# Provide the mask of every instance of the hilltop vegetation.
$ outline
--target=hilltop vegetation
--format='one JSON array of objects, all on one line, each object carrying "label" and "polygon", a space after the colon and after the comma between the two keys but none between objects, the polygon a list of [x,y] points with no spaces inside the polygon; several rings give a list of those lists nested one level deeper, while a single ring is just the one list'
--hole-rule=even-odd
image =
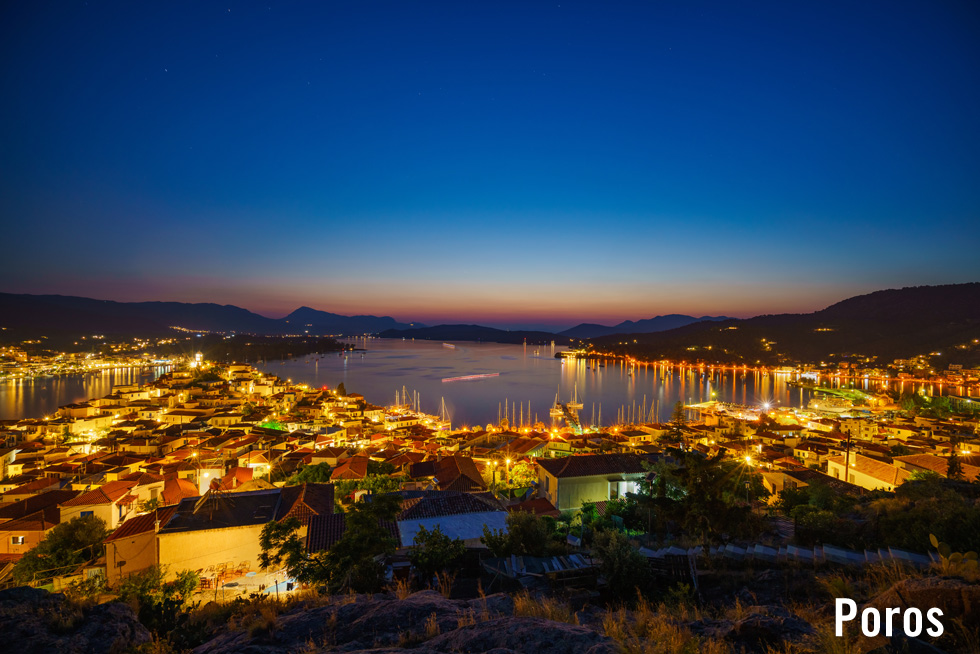
[{"label": "hilltop vegetation", "polygon": [[620,335],[597,338],[590,341],[597,351],[631,355],[643,359],[757,365],[777,365],[802,362],[840,361],[850,358],[876,358],[879,363],[934,352],[944,352],[946,362],[970,366],[980,364],[980,349],[974,341],[980,334],[980,282],[955,285],[909,288],[881,291],[848,299],[811,314],[766,315],[744,320],[701,322],[665,332],[632,335],[627,339]]}]

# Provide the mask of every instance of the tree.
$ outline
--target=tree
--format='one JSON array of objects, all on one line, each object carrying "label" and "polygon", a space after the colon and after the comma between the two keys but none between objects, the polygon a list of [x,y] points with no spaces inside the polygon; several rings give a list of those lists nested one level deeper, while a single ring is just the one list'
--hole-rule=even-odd
[{"label": "tree", "polygon": [[509,512],[505,520],[507,530],[494,530],[485,525],[481,539],[494,556],[500,557],[514,555],[546,556],[563,553],[566,549],[562,541],[558,538],[553,522],[524,511]]},{"label": "tree", "polygon": [[677,434],[679,434],[686,423],[686,416],[683,402],[677,401],[673,408],[671,419],[672,430]]},{"label": "tree", "polygon": [[625,599],[635,597],[637,590],[645,587],[649,577],[649,565],[646,558],[638,550],[634,548],[625,534],[614,530],[600,530],[596,534],[593,544],[593,555],[600,560],[600,572],[607,580],[609,592],[621,599]]},{"label": "tree", "polygon": [[959,440],[957,436],[953,435],[950,439],[951,453],[947,460],[947,478],[957,480],[962,479],[964,474],[959,454]]},{"label": "tree", "polygon": [[102,543],[108,533],[104,521],[94,516],[86,516],[73,519],[55,526],[38,545],[26,553],[17,563],[13,571],[14,578],[18,583],[45,582],[56,576],[65,574],[83,563],[97,557],[102,551]]},{"label": "tree", "polygon": [[329,483],[331,479],[332,468],[326,462],[317,464],[305,466],[295,474],[290,477],[286,480],[286,485],[296,485],[304,483]]},{"label": "tree", "polygon": [[394,473],[395,469],[394,465],[386,461],[381,462],[370,459],[368,461],[366,473],[368,475],[390,475]]},{"label": "tree", "polygon": [[188,604],[200,581],[196,572],[189,570],[178,572],[172,581],[165,582],[167,568],[154,565],[139,573],[130,576],[121,584],[118,591],[120,600],[130,604],[137,612],[140,622],[158,636],[169,636],[183,623],[187,623],[187,614],[181,610]]},{"label": "tree", "polygon": [[911,449],[904,445],[900,444],[896,444],[889,448],[889,452],[890,456],[895,457],[900,456],[904,456],[908,455],[912,453]]},{"label": "tree", "polygon": [[307,558],[304,545],[298,534],[301,523],[294,516],[278,522],[274,521],[268,523],[263,527],[259,541],[261,551],[258,560],[261,568],[267,570],[276,570],[285,568],[289,575],[303,581],[308,572],[309,562]]},{"label": "tree", "polygon": [[341,397],[346,397],[347,395],[345,384],[342,382],[338,384],[336,391],[337,395]]},{"label": "tree", "polygon": [[510,468],[508,481],[510,486],[514,488],[524,488],[529,487],[538,480],[537,467],[532,463],[520,462]]},{"label": "tree", "polygon": [[368,475],[362,479],[348,480],[338,480],[335,484],[335,491],[338,497],[346,497],[358,490],[366,490],[373,494],[384,494],[394,492],[399,490],[401,486],[401,478],[387,475]]},{"label": "tree", "polygon": [[429,582],[437,572],[457,567],[460,560],[465,552],[465,544],[458,538],[453,539],[443,533],[438,525],[433,530],[428,530],[422,525],[413,540],[413,548],[409,555],[409,560],[417,572],[420,579],[424,582]]},{"label": "tree", "polygon": [[156,510],[160,504],[160,498],[152,498],[147,500],[146,500],[139,503],[138,508],[139,512],[144,513]]},{"label": "tree", "polygon": [[385,524],[393,522],[400,509],[400,498],[395,495],[373,495],[370,500],[357,503],[345,515],[346,528],[343,536],[322,558],[327,571],[328,587],[332,593],[349,589],[358,592],[377,592],[385,583],[385,557],[393,554],[398,544]]},{"label": "tree", "polygon": [[352,506],[345,514],[345,532],[329,551],[308,555],[298,533],[301,524],[293,517],[279,523],[271,522],[264,527],[260,536],[260,565],[267,569],[285,568],[289,575],[304,583],[323,584],[333,593],[350,589],[359,592],[375,592],[383,586],[385,567],[384,558],[395,551],[397,544],[386,525],[392,522],[400,507],[399,497],[394,495],[378,495]]}]

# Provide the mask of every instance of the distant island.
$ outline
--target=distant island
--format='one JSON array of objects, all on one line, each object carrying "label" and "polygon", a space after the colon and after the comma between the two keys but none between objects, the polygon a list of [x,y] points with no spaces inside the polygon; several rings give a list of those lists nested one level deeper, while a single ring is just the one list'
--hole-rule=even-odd
[{"label": "distant island", "polygon": [[71,296],[14,294],[0,293],[0,324],[10,336],[33,338],[42,334],[83,334],[138,335],[143,336],[170,333],[175,329],[184,331],[270,335],[348,336],[377,333],[389,329],[403,329],[425,326],[419,323],[401,323],[391,317],[367,315],[347,316],[317,310],[303,306],[281,319],[269,318],[236,306],[210,303],[156,302],[119,302]]},{"label": "distant island", "polygon": [[953,285],[913,287],[880,291],[846,299],[822,310],[806,314],[765,315],[743,320],[705,321],[658,333],[630,335],[629,340],[616,335],[593,339],[588,343],[594,351],[631,356],[639,359],[774,366],[798,363],[840,362],[890,364],[896,360],[928,355],[931,367],[953,365],[980,366],[980,282]]},{"label": "distant island", "polygon": [[557,345],[567,345],[573,341],[570,337],[542,331],[511,331],[475,325],[438,325],[438,326],[415,329],[392,329],[381,332],[378,337],[385,338],[398,338],[428,340],[457,341],[481,341],[488,342],[518,344],[526,342],[530,344],[549,344],[553,342]]},{"label": "distant island", "polygon": [[888,364],[894,360],[928,355],[934,365],[980,366],[980,282],[884,290],[844,300],[824,309],[806,314],[763,315],[747,319],[671,314],[609,326],[584,323],[558,333],[535,330],[506,330],[472,324],[427,325],[400,322],[389,316],[346,316],[302,306],[281,319],[269,318],[232,305],[170,302],[118,302],[59,295],[21,295],[0,293],[0,333],[4,340],[47,338],[54,340],[85,334],[150,336],[183,332],[269,336],[330,337],[376,334],[382,338],[487,342],[540,345],[573,345],[595,353],[627,356],[648,361],[663,360],[724,364],[777,366],[801,363],[842,362]]},{"label": "distant island", "polygon": [[680,314],[669,314],[636,321],[627,320],[613,326],[607,326],[590,323],[583,323],[558,333],[575,339],[593,338],[615,334],[653,333],[677,328],[701,321],[716,321],[731,320],[731,318],[723,316],[708,316],[696,317]]}]

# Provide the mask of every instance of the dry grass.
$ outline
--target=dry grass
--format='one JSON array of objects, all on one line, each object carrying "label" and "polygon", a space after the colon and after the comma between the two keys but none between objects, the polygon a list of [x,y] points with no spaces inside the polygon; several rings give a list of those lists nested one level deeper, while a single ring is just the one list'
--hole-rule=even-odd
[{"label": "dry grass", "polygon": [[746,615],[745,608],[737,596],[733,605],[729,611],[729,616],[730,614],[732,620],[737,621],[744,619]]},{"label": "dry grass", "polygon": [[396,579],[393,588],[394,593],[397,599],[402,600],[406,599],[412,592],[410,581],[406,579]]},{"label": "dry grass", "polygon": [[785,641],[778,646],[767,645],[764,654],[811,654],[813,650],[804,646]]},{"label": "dry grass", "polygon": [[477,619],[473,609],[469,609],[461,613],[457,617],[457,627],[460,628],[467,626],[475,625],[477,623]]},{"label": "dry grass", "polygon": [[426,621],[424,625],[424,633],[427,640],[438,636],[441,632],[436,613],[433,612]]},{"label": "dry grass", "polygon": [[550,597],[532,598],[529,592],[525,590],[514,596],[514,615],[524,617],[536,617],[576,625],[580,624],[577,614],[565,603]]},{"label": "dry grass", "polygon": [[321,651],[322,648],[316,644],[316,643],[311,636],[299,649],[293,651],[293,654],[316,654]]},{"label": "dry grass", "polygon": [[133,654],[178,654],[172,645],[168,640],[155,637],[151,641],[138,646],[133,652]]},{"label": "dry grass", "polygon": [[922,572],[917,569],[894,560],[880,562],[866,566],[864,570],[864,578],[867,583],[871,595],[876,595],[889,589],[896,583],[905,579],[916,578],[922,576]]},{"label": "dry grass", "polygon": [[836,636],[834,622],[830,621],[818,625],[814,625],[817,629],[820,647],[819,651],[823,654],[861,654],[863,649],[860,645],[860,639],[855,630],[844,628],[842,637]]},{"label": "dry grass", "polygon": [[955,641],[958,647],[956,651],[966,654],[980,654],[980,629],[968,627],[964,624],[962,617],[953,620],[950,632],[951,639]]},{"label": "dry grass", "polygon": [[84,619],[84,613],[80,606],[66,603],[63,609],[51,612],[46,615],[46,621],[50,629],[54,632],[60,634],[66,634],[74,632]]},{"label": "dry grass", "polygon": [[810,602],[790,602],[785,604],[785,608],[804,621],[812,625],[815,625],[826,620],[826,611],[827,609],[825,604],[821,605]]},{"label": "dry grass", "polygon": [[842,574],[835,574],[820,579],[820,582],[826,592],[833,598],[857,598],[858,594],[851,579]]},{"label": "dry grass", "polygon": [[278,627],[278,608],[271,604],[261,606],[258,613],[247,626],[247,632],[251,638],[259,638],[271,636],[275,632]]},{"label": "dry grass", "polygon": [[448,599],[449,598],[456,578],[456,573],[440,572],[436,574],[439,593]]},{"label": "dry grass", "polygon": [[645,599],[640,598],[635,609],[631,612],[624,608],[607,612],[602,621],[604,633],[619,643],[625,654],[731,654],[731,649],[725,642],[714,639],[697,637],[665,611],[663,604],[655,610]]}]

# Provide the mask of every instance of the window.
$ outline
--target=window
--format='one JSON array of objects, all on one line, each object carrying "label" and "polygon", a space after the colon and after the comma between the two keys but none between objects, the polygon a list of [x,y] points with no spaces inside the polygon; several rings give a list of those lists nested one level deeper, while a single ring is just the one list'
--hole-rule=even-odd
[{"label": "window", "polygon": [[80,517],[84,518],[85,517],[91,516],[95,513],[92,511],[81,511],[80,513]]},{"label": "window", "polygon": [[11,539],[11,544],[14,545],[23,545],[25,542],[25,536],[12,536]]}]

